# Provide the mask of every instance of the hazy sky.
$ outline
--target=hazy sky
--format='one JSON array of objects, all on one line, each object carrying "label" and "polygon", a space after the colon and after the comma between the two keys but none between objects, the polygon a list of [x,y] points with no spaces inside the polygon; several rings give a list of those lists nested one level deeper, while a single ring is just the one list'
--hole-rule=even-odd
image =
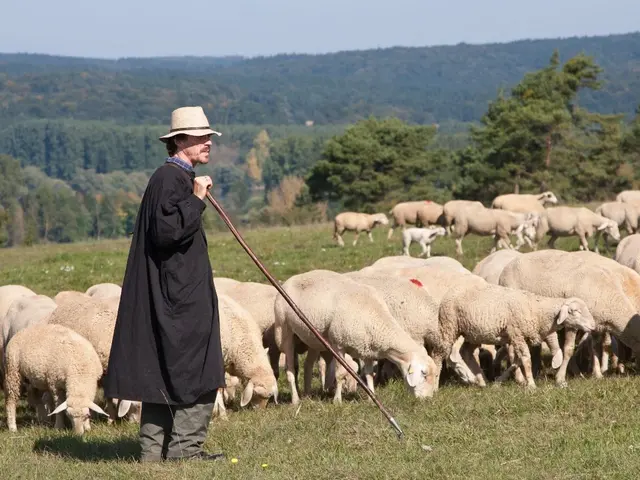
[{"label": "hazy sky", "polygon": [[519,39],[624,33],[640,30],[640,0],[451,0],[447,1],[419,0],[243,0],[188,2],[161,0],[105,0],[98,2],[83,0],[58,0],[54,2],[27,0],[3,1],[0,34],[0,52],[32,52],[79,56],[106,57],[180,55],[267,55],[279,53],[315,53],[394,46],[423,46],[443,44],[501,42]]}]

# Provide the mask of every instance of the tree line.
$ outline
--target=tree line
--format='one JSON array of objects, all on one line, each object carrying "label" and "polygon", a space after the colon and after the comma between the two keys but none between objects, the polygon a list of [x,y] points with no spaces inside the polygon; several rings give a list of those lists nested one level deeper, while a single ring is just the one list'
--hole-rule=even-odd
[{"label": "tree line", "polygon": [[640,94],[640,78],[637,74],[637,53],[640,49],[640,32],[632,34],[545,40],[526,40],[502,44],[449,46],[414,48],[402,47],[343,52],[320,55],[281,55],[248,59],[175,58],[106,60],[23,55],[0,55],[0,128],[34,118],[89,120],[105,120],[128,124],[164,124],[170,111],[177,105],[202,104],[212,123],[220,128],[228,124],[303,125],[308,120],[318,124],[350,124],[370,116],[382,117],[392,115],[410,123],[478,122],[499,88],[511,88],[526,72],[544,67],[552,48],[558,48],[567,59],[586,51],[605,69],[606,84],[599,90],[584,90],[579,93],[580,104],[594,112],[631,114]]},{"label": "tree line", "polygon": [[[602,89],[603,68],[590,56],[579,54],[562,63],[556,51],[542,68],[525,74],[511,90],[501,92],[489,105],[479,123],[470,127],[469,131],[443,134],[437,125],[415,125],[395,117],[370,117],[350,125],[329,128],[237,126],[212,152],[213,162],[200,170],[214,178],[214,193],[235,220],[247,225],[304,223],[329,220],[336,212],[347,209],[367,212],[386,211],[397,201],[423,199],[441,202],[456,198],[476,199],[488,204],[498,193],[532,193],[550,189],[565,203],[607,200],[623,189],[640,187],[640,106],[630,122],[621,114],[594,113],[578,101],[582,92]],[[166,154],[157,138],[165,128],[145,126],[130,128],[97,123],[41,122],[30,123],[32,130],[17,129],[10,135],[0,136],[0,150],[12,154],[0,156],[0,244],[7,246],[47,241],[66,242],[89,238],[121,237],[131,231],[149,175]],[[215,215],[209,210],[205,216],[207,228],[224,228]]]}]

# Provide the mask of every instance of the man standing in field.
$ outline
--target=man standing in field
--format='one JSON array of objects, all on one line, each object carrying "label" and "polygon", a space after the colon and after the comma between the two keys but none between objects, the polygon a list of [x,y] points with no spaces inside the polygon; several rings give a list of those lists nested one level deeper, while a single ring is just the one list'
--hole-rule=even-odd
[{"label": "man standing in field", "polygon": [[224,368],[220,339],[218,309],[202,216],[206,206],[204,198],[213,181],[207,176],[195,176],[194,166],[209,162],[212,134],[221,135],[209,127],[209,123],[201,107],[183,107],[172,111],[170,132],[159,139],[165,143],[170,158],[151,175],[139,209],[127,263],[104,388],[106,397],[142,401],[140,429],[141,461],[157,461],[182,458],[212,460],[223,458],[223,454],[208,454],[201,449],[205,440],[217,390],[224,386]]}]

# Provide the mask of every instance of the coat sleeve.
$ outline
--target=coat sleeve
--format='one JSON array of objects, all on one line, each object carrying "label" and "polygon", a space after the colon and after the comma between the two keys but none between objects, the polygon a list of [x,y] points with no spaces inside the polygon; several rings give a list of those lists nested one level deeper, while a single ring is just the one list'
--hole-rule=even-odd
[{"label": "coat sleeve", "polygon": [[150,240],[157,246],[161,248],[170,248],[179,246],[190,240],[200,228],[201,222],[201,215],[207,205],[194,194],[190,194],[186,199],[175,183],[164,181],[158,194],[158,200],[154,206],[150,224]]}]

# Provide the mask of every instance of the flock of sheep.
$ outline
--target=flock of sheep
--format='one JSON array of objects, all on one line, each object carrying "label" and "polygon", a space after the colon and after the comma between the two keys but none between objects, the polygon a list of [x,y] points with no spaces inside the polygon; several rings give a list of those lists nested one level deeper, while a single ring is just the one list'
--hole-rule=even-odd
[{"label": "flock of sheep", "polygon": [[[571,252],[550,249],[523,253],[511,248],[494,251],[469,271],[453,257],[412,258],[405,255],[385,257],[360,270],[343,273],[320,269],[296,274],[281,285],[310,321],[372,388],[398,376],[413,397],[431,398],[443,383],[443,370],[467,385],[485,386],[489,381],[503,382],[510,378],[529,389],[534,389],[541,347],[548,349],[557,385],[566,386],[568,371],[589,370],[596,379],[610,371],[624,372],[624,361],[640,355],[640,234],[631,234],[619,242],[614,260],[586,250]],[[139,422],[140,403],[126,399],[98,399],[98,388],[107,365],[121,290],[118,285],[108,283],[91,286],[86,292],[64,291],[51,298],[19,285],[0,286],[0,322],[2,333],[0,372],[3,378],[8,428],[16,432],[16,403],[23,393],[41,423],[55,415],[55,428],[63,428],[67,418],[76,434],[81,435],[91,427],[91,411],[108,417],[110,423],[120,418]],[[213,414],[227,419],[226,408],[240,389],[240,406],[265,407],[270,400],[278,404],[277,380],[283,367],[290,387],[292,404],[300,402],[297,356],[306,352],[303,394],[309,394],[317,361],[322,389],[333,393],[334,402],[342,402],[343,391],[355,391],[357,384],[320,344],[274,286],[219,277],[214,279],[219,301],[221,337],[227,384],[217,395]],[[551,232],[551,242],[562,234],[589,237],[595,229],[619,239],[618,224],[637,229],[638,214],[626,195],[616,205],[604,204],[598,213],[566,207],[543,207],[543,203],[555,198],[550,192],[539,196],[497,197],[491,209],[461,201],[446,203],[433,222],[444,215],[443,229],[453,226],[456,238],[481,230],[510,246],[509,233],[527,235],[528,228],[535,227],[534,241],[540,231]],[[413,218],[393,210],[397,225],[429,221],[424,210],[440,211],[433,203],[420,203]],[[576,360],[578,350],[589,356],[587,366]],[[506,207],[524,210],[512,214]],[[616,211],[625,215],[614,219]]]},{"label": "flock of sheep", "polygon": [[451,200],[442,205],[431,201],[415,201],[398,203],[389,212],[393,221],[392,225],[385,213],[368,214],[353,212],[342,212],[334,218],[334,238],[340,246],[344,246],[343,233],[347,231],[355,231],[354,247],[361,232],[366,232],[370,241],[374,241],[370,231],[378,225],[389,225],[387,240],[391,238],[395,228],[402,227],[403,255],[409,255],[409,247],[414,241],[422,246],[421,256],[431,257],[431,245],[439,236],[450,235],[455,239],[457,255],[463,255],[462,242],[465,236],[470,233],[482,236],[494,236],[494,246],[491,252],[501,248],[514,248],[509,237],[514,234],[517,239],[515,250],[526,244],[535,250],[544,236],[549,235],[548,247],[554,248],[558,237],[579,236],[581,250],[589,250],[588,239],[594,237],[594,251],[598,252],[599,239],[602,234],[607,248],[609,236],[619,242],[621,226],[629,233],[637,232],[640,207],[640,191],[629,190],[619,193],[615,202],[604,202],[594,211],[584,207],[554,206],[558,203],[557,197],[550,191],[539,194],[507,194],[496,197],[489,209],[480,202],[468,200]]}]

